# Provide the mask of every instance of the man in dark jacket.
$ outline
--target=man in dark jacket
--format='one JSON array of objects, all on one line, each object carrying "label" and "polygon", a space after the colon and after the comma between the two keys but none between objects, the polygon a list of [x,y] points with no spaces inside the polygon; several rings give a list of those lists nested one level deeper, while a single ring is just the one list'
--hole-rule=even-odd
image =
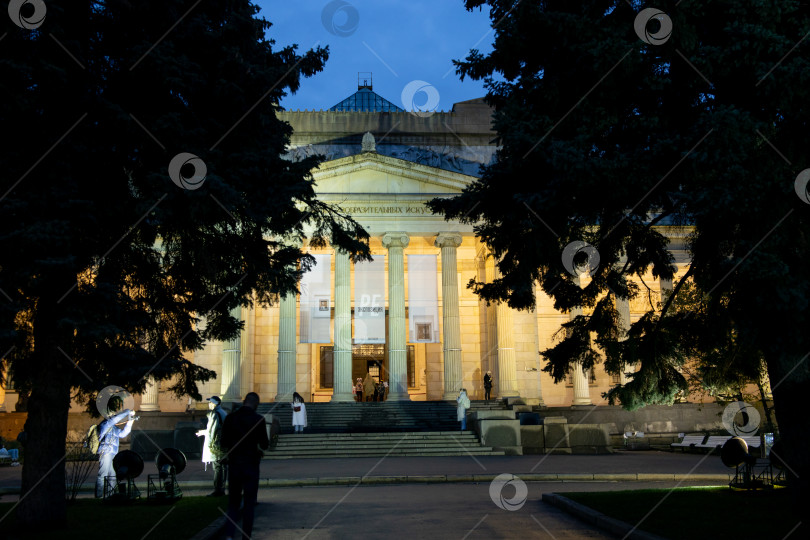
[{"label": "man in dark jacket", "polygon": [[483,383],[485,392],[485,400],[491,400],[491,392],[493,385],[492,377],[491,375],[491,371],[487,371],[484,377]]},{"label": "man in dark jacket", "polygon": [[225,418],[222,435],[222,446],[227,452],[226,456],[229,468],[228,489],[229,502],[228,507],[228,521],[226,527],[226,538],[232,538],[235,530],[243,491],[244,489],[244,503],[242,532],[243,538],[251,538],[258,487],[260,462],[263,455],[262,450],[267,450],[269,446],[265,418],[256,412],[259,402],[259,396],[253,391],[246,395],[242,406]]}]

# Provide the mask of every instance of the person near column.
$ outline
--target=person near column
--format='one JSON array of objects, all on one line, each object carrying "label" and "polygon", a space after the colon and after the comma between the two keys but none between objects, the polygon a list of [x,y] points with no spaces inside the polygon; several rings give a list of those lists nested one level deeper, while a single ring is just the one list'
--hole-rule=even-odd
[{"label": "person near column", "polygon": [[292,423],[295,433],[302,433],[307,424],[306,406],[301,395],[296,392],[293,395],[293,400],[291,404],[292,410]]},{"label": "person near column", "polygon": [[257,499],[259,478],[259,467],[263,454],[262,450],[267,450],[269,446],[266,421],[256,410],[260,402],[258,394],[251,392],[246,395],[242,406],[226,417],[223,427],[222,438],[222,446],[226,453],[228,468],[228,519],[226,525],[226,538],[232,540],[238,519],[244,491],[244,500],[241,529],[245,540],[252,536],[255,507]]},{"label": "person near column", "polygon": [[[113,466],[113,459],[118,452],[120,439],[124,438],[130,434],[135,417],[135,412],[129,409],[125,410],[102,422],[99,427],[99,443],[98,452],[99,468],[97,478],[95,496],[99,498],[104,496],[104,477],[115,476],[115,472]],[[118,427],[117,424],[124,422],[127,421],[123,428]]]},{"label": "person near column", "polygon": [[485,393],[485,400],[491,400],[491,392],[493,385],[493,379],[492,381],[491,371],[487,371],[483,378],[483,382]]},{"label": "person near column", "polygon": [[221,447],[221,441],[222,427],[227,414],[221,406],[221,399],[217,396],[213,396],[207,399],[209,403],[209,412],[207,415],[207,427],[196,432],[197,437],[204,436],[204,440],[202,456],[202,461],[205,465],[207,471],[207,464],[211,463],[214,471],[214,491],[208,496],[221,496],[225,494],[225,480],[227,473],[226,465],[222,461],[223,453]]},{"label": "person near column", "polygon": [[363,400],[363,383],[362,378],[358,377],[356,380],[355,387],[357,399],[357,402],[362,402]]},{"label": "person near column", "polygon": [[466,413],[470,406],[470,401],[468,395],[467,397],[466,389],[462,388],[457,399],[457,420],[461,422],[461,429],[462,431],[466,430]]},{"label": "person near column", "polygon": [[367,401],[372,401],[374,397],[375,388],[375,382],[373,378],[368,371],[363,381],[364,395]]}]

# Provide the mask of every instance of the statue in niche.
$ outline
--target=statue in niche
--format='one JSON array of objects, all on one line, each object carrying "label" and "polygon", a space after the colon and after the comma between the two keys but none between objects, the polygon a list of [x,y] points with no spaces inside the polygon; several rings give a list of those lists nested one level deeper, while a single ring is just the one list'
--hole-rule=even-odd
[{"label": "statue in niche", "polygon": [[367,132],[362,136],[361,147],[362,152],[376,152],[376,144],[374,136],[371,132]]}]

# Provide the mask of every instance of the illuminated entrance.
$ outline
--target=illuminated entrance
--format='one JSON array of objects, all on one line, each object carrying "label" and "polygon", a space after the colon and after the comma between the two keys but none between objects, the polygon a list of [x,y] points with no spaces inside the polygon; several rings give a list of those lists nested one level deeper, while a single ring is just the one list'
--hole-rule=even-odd
[{"label": "illuminated entrance", "polygon": [[[359,378],[365,378],[366,373],[370,373],[375,382],[388,381],[387,361],[388,353],[386,344],[365,344],[352,346],[352,382]],[[320,388],[334,388],[334,346],[320,346]],[[415,345],[407,345],[407,378],[409,387],[415,386]]]}]

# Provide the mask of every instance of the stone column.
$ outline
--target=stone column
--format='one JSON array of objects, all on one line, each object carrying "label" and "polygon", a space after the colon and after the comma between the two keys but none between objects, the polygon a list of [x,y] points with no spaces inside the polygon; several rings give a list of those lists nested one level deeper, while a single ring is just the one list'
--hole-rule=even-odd
[{"label": "stone column", "polygon": [[389,376],[389,400],[409,400],[407,381],[407,355],[406,348],[407,322],[405,316],[404,257],[404,249],[409,243],[409,236],[404,232],[393,232],[384,234],[382,241],[383,245],[388,249],[388,273],[389,289],[388,293],[389,311],[389,334],[388,338],[389,360],[388,370]]},{"label": "stone column", "polygon": [[336,402],[353,402],[351,373],[352,361],[351,334],[351,271],[349,253],[338,248],[335,252],[335,301],[333,373],[333,395],[331,401]]},{"label": "stone column", "polygon": [[[497,397],[498,386],[497,382],[500,378],[497,368],[497,335],[496,310],[495,306],[486,302],[482,307],[486,316],[487,352],[484,358],[486,365],[482,371],[491,371],[496,382],[494,389],[493,395]],[[495,277],[494,262],[494,257],[488,256],[485,251],[483,255],[483,265],[484,267],[483,278],[486,283],[491,283]]]},{"label": "stone column", "polygon": [[278,372],[277,393],[275,397],[276,402],[292,400],[292,396],[296,389],[296,293],[289,293],[281,298],[279,310]]},{"label": "stone column", "polygon": [[457,247],[462,243],[462,236],[458,233],[440,233],[433,244],[441,249],[442,275],[442,288],[443,302],[442,306],[443,328],[444,391],[442,399],[447,400],[456,400],[462,384],[462,369],[457,268]]},{"label": "stone column", "polygon": [[[516,363],[514,345],[513,311],[506,302],[498,302],[496,308],[497,339],[498,353],[498,377],[497,381],[499,398],[519,397],[517,386]],[[496,276],[500,277],[500,272],[496,265],[495,270]]]},{"label": "stone column", "polygon": [[542,369],[540,351],[541,345],[539,328],[538,323],[538,319],[541,305],[541,298],[545,297],[548,298],[539,283],[535,282],[534,286],[535,298],[535,304],[533,312],[534,318],[534,322],[533,326],[535,334],[537,352],[535,354],[537,381],[537,390],[538,406],[545,408],[542,390]]},{"label": "stone column", "polygon": [[[592,405],[589,390],[589,381],[580,361],[575,361],[572,366],[573,388],[573,405]],[[570,315],[570,321],[583,314],[582,307],[576,307],[571,310]],[[578,276],[573,279],[577,285],[580,285],[580,279]]]},{"label": "stone column", "polygon": [[150,376],[147,381],[141,400],[139,411],[148,412],[160,412],[159,401],[159,384],[154,378]]},{"label": "stone column", "polygon": [[[223,402],[236,402],[241,401],[240,391],[241,383],[241,332],[232,339],[223,342],[222,370],[221,371],[221,398]],[[231,310],[230,315],[235,318],[241,320],[241,313],[242,309],[239,305]]]},{"label": "stone column", "polygon": [[[630,327],[630,309],[629,300],[615,297],[615,305],[619,315],[619,329],[622,335],[619,339],[619,341],[623,341],[627,339],[627,333]],[[620,382],[623,386],[627,381],[625,371],[626,365],[623,365]]]},{"label": "stone column", "polygon": [[7,380],[3,375],[4,374],[0,371],[0,385],[0,412],[7,412],[5,407],[5,403],[4,403],[6,395],[5,385],[4,381]]},{"label": "stone column", "polygon": [[661,278],[659,281],[660,299],[662,308],[668,297],[672,292],[674,288],[672,279],[667,279]]}]

